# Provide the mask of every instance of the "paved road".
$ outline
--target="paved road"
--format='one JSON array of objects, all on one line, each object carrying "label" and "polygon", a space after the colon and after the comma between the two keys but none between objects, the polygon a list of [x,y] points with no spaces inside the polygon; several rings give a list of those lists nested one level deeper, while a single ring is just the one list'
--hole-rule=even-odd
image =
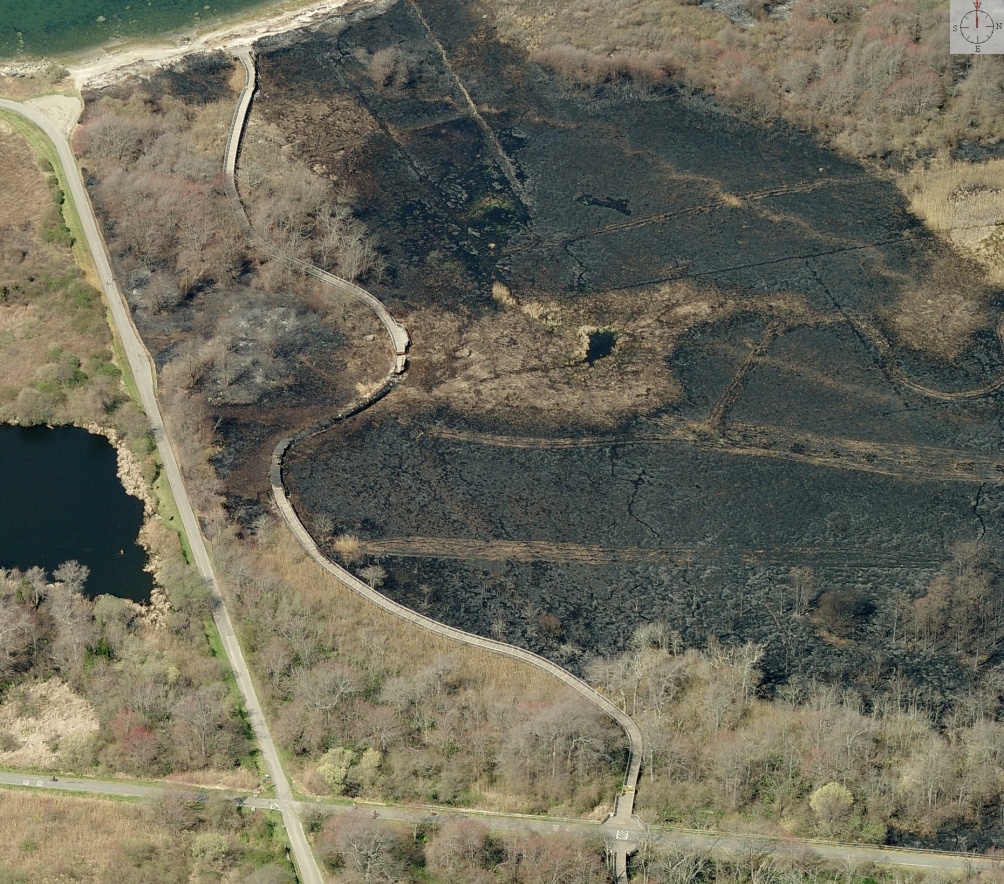
[{"label": "paved road", "polygon": [[100,228],[66,135],[46,116],[34,109],[8,100],[0,99],[0,106],[21,115],[40,128],[55,146],[80,217],[86,239],[105,292],[107,302],[156,441],[164,472],[168,480],[199,571],[210,589],[213,615],[263,757],[279,798],[283,802],[283,816],[302,881],[306,884],[322,884],[323,879],[294,806],[290,786],[281,765],[249,672],[216,581],[215,573],[169,438],[166,432],[156,395],[156,373],[152,360],[135,327],[127,304],[115,280]]},{"label": "paved road", "polygon": [[[876,864],[948,872],[966,872],[1002,869],[1002,862],[978,855],[891,848],[778,838],[756,835],[720,834],[666,827],[651,827],[644,831],[624,830],[609,832],[599,823],[580,820],[497,813],[429,806],[391,806],[367,803],[355,805],[318,802],[301,802],[252,797],[246,794],[178,786],[196,796],[223,795],[245,807],[301,814],[306,810],[320,809],[329,814],[355,814],[408,824],[437,824],[447,820],[462,818],[478,820],[494,831],[532,831],[554,834],[567,833],[588,837],[620,838],[633,849],[643,840],[653,844],[670,845],[677,849],[735,856],[747,856],[777,851],[804,857],[815,857],[852,865]],[[155,800],[165,791],[165,787],[111,781],[61,777],[56,781],[32,773],[0,773],[0,786],[25,787],[43,791],[80,793],[96,797],[109,796]]]}]

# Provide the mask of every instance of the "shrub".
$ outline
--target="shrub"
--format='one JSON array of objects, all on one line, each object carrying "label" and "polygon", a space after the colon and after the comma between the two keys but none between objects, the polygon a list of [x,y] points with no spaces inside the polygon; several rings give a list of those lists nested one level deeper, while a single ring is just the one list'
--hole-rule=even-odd
[{"label": "shrub", "polygon": [[14,416],[18,423],[24,426],[29,426],[48,423],[52,420],[56,403],[51,396],[32,388],[25,388],[20,391],[14,404]]},{"label": "shrub", "polygon": [[209,832],[196,835],[191,848],[193,856],[210,863],[218,863],[225,859],[230,853],[229,839],[223,835]]},{"label": "shrub", "polygon": [[854,796],[846,787],[836,782],[829,782],[815,790],[810,797],[809,801],[810,807],[819,820],[827,829],[848,816],[854,803]]}]

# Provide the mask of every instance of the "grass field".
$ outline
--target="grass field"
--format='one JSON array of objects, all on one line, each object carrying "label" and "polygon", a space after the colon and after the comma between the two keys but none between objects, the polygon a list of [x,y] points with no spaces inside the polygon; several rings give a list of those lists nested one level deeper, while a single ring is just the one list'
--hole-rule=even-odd
[{"label": "grass field", "polygon": [[236,882],[245,880],[257,867],[275,866],[276,880],[290,880],[283,829],[277,822],[277,815],[266,813],[243,814],[226,801],[194,807],[179,794],[156,805],[126,800],[39,794],[13,789],[0,791],[0,881],[19,884],[31,882],[162,882]]}]

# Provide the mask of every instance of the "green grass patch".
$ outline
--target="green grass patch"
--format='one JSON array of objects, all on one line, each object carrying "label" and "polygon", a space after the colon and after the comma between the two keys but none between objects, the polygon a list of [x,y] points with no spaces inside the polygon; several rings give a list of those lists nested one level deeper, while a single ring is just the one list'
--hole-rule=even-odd
[{"label": "green grass patch", "polygon": [[[212,617],[204,621],[204,630],[211,654],[214,658],[223,662],[223,676],[235,705],[236,715],[249,742],[255,749],[241,759],[241,766],[253,772],[262,780],[266,772],[264,768],[263,759],[255,737],[248,712],[224,647],[220,634]],[[267,790],[263,789],[261,793],[271,795],[271,783]]]},{"label": "green grass patch", "polygon": [[122,374],[122,379],[130,396],[139,405],[141,401],[136,383],[114,324],[108,316],[108,325],[112,332],[113,344],[113,349],[115,356],[115,360]]},{"label": "green grass patch", "polygon": [[191,546],[184,528],[170,484],[158,459],[158,475],[151,486],[157,502],[157,510],[166,524],[177,532],[186,564],[192,565],[195,561]]}]

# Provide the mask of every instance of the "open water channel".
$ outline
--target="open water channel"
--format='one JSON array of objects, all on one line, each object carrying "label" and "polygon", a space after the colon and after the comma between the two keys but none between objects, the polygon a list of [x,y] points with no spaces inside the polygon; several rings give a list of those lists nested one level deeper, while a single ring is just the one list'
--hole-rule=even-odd
[{"label": "open water channel", "polygon": [[143,570],[147,555],[137,540],[143,517],[143,502],[127,494],[117,477],[116,451],[106,439],[75,427],[56,428],[0,426],[0,567],[25,569],[38,565],[50,572],[72,558],[91,569],[85,590],[88,595],[111,594],[139,602],[148,601],[152,585],[151,575]]}]

